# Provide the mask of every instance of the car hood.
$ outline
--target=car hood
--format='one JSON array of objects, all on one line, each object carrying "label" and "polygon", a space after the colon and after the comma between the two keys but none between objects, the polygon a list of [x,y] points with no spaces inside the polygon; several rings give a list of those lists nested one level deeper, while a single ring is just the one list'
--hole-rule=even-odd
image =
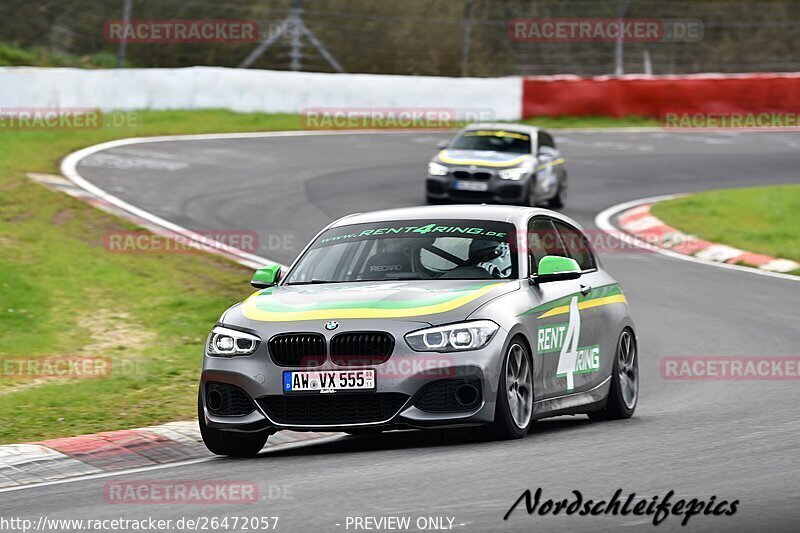
[{"label": "car hood", "polygon": [[430,280],[426,281],[386,281],[284,286],[276,286],[256,292],[225,316],[225,323],[238,317],[249,323],[268,322],[324,321],[342,319],[398,319],[439,324],[465,319],[478,308],[489,301],[519,288],[519,281],[487,280]]},{"label": "car hood", "polygon": [[470,150],[462,150],[450,149],[448,150],[443,150],[436,156],[435,161],[443,164],[454,165],[473,165],[478,166],[501,167],[517,166],[533,159],[532,155],[506,152]]}]

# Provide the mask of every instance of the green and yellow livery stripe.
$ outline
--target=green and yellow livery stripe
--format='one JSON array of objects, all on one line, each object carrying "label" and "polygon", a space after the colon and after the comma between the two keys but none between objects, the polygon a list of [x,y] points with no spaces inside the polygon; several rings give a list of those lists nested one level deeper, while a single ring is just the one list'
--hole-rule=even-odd
[{"label": "green and yellow livery stripe", "polygon": [[332,302],[321,302],[304,305],[287,304],[279,302],[276,298],[265,298],[265,291],[256,293],[243,302],[242,314],[249,319],[261,321],[293,321],[372,318],[399,318],[428,315],[449,312],[476,300],[505,283],[492,281],[491,283],[475,285],[421,298],[405,300],[360,300]]},{"label": "green and yellow livery stripe", "polygon": [[627,300],[618,284],[594,288],[590,294],[586,296],[579,293],[569,295],[536,307],[518,315],[519,316],[534,314],[539,314],[536,319],[542,319],[569,313],[570,303],[574,296],[578,295],[578,309],[580,310],[619,303],[627,304]]},{"label": "green and yellow livery stripe", "polygon": [[560,165],[565,163],[565,159],[563,158],[559,158],[552,161],[545,163],[541,165],[537,166],[536,171],[538,171],[548,167],[549,166],[555,166]]},{"label": "green and yellow livery stripe", "polygon": [[461,165],[477,165],[491,167],[508,167],[518,165],[531,158],[531,156],[526,154],[513,159],[500,161],[493,161],[489,159],[477,159],[455,158],[448,155],[443,151],[438,156],[441,161],[445,163]]}]

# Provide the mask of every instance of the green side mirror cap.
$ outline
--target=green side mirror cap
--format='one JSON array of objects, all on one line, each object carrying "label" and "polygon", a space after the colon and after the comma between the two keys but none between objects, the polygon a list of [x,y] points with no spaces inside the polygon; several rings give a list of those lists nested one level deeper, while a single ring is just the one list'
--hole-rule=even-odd
[{"label": "green side mirror cap", "polygon": [[539,262],[537,272],[531,279],[536,283],[540,283],[565,280],[576,279],[581,276],[581,269],[577,262],[573,259],[559,256],[545,256]]},{"label": "green side mirror cap", "polygon": [[257,269],[251,281],[251,284],[254,288],[263,289],[277,284],[280,279],[281,269],[280,265],[270,265]]}]

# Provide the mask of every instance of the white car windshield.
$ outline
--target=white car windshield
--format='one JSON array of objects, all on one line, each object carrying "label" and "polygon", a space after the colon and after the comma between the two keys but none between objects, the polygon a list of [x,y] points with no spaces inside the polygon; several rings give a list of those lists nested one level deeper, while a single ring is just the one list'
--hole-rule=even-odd
[{"label": "white car windshield", "polygon": [[449,148],[459,150],[467,150],[490,151],[529,154],[531,153],[531,140],[529,135],[523,133],[497,130],[470,130],[464,132],[456,138]]},{"label": "white car windshield", "polygon": [[517,265],[511,247],[514,225],[504,222],[465,220],[412,220],[351,225],[333,228],[320,235],[302,257],[287,277],[286,285],[387,280],[475,279],[509,279],[517,277]]}]

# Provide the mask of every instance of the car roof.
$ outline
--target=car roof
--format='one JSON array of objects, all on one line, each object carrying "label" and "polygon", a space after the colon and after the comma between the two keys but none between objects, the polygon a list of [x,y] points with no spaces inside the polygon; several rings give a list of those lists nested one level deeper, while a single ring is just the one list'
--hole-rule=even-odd
[{"label": "car roof", "polygon": [[469,204],[471,205],[445,205],[410,207],[389,209],[349,215],[339,219],[328,226],[329,228],[356,224],[408,220],[441,219],[483,220],[509,222],[518,227],[524,227],[531,216],[540,214],[562,219],[579,228],[579,224],[564,215],[547,209],[505,205]]},{"label": "car roof", "polygon": [[485,129],[500,130],[504,130],[529,134],[535,136],[540,128],[530,125],[511,123],[475,123],[465,127],[460,131],[469,131]]}]

